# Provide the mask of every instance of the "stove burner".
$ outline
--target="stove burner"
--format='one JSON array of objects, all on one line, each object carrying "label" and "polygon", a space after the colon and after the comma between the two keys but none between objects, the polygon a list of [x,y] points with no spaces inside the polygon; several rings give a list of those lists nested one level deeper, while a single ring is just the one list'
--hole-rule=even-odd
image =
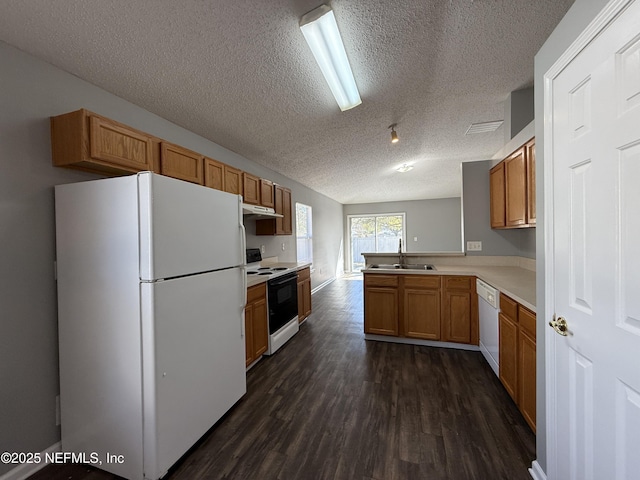
[{"label": "stove burner", "polygon": [[272,270],[268,267],[262,267],[257,269],[260,271],[269,270]]},{"label": "stove burner", "polygon": [[285,267],[275,267],[271,270],[278,271],[286,270],[289,268]]},{"label": "stove burner", "polygon": [[269,272],[262,272],[258,274],[260,275],[272,275],[272,272],[268,271]]},{"label": "stove burner", "polygon": [[254,275],[259,273],[256,271],[247,271],[246,273],[249,275]]}]

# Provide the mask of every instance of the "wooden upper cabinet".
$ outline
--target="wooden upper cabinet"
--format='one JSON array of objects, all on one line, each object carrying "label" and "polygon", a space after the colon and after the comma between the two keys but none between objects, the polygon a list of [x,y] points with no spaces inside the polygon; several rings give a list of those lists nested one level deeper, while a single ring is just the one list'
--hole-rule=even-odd
[{"label": "wooden upper cabinet", "polygon": [[224,191],[224,164],[215,160],[204,157],[204,185],[208,187],[223,191]]},{"label": "wooden upper cabinet", "polygon": [[288,189],[279,185],[275,185],[274,192],[275,197],[274,206],[275,212],[284,216],[274,219],[256,220],[256,235],[292,235],[292,216],[291,191]]},{"label": "wooden upper cabinet", "polygon": [[123,175],[148,170],[154,171],[157,144],[158,140],[151,136],[125,125],[95,114],[86,110],[82,109],[51,118],[52,165],[78,169],[108,175]]},{"label": "wooden upper cabinet", "polygon": [[274,185],[271,181],[264,179],[260,179],[260,204],[265,207],[274,208],[275,204],[274,193]]},{"label": "wooden upper cabinet", "polygon": [[502,162],[490,169],[490,210],[491,228],[501,228],[505,227],[505,178],[504,163]]},{"label": "wooden upper cabinet", "polygon": [[287,235],[292,235],[292,211],[291,192],[288,188],[281,187],[282,191],[282,219],[277,219],[282,221],[282,234]]},{"label": "wooden upper cabinet", "polygon": [[525,146],[526,150],[527,174],[527,224],[536,224],[536,179],[535,156],[535,139],[531,139]]},{"label": "wooden upper cabinet", "polygon": [[256,205],[260,205],[260,191],[261,187],[260,182],[260,178],[246,172],[242,172],[243,190],[243,201],[246,203]]},{"label": "wooden upper cabinet", "polygon": [[203,161],[204,157],[197,153],[179,146],[166,142],[161,143],[160,174],[202,185],[204,182]]},{"label": "wooden upper cabinet", "polygon": [[224,191],[230,193],[239,195],[243,195],[242,172],[241,170],[235,168],[225,164],[224,167]]},{"label": "wooden upper cabinet", "polygon": [[504,160],[505,168],[505,191],[506,213],[506,226],[511,227],[521,226],[526,224],[527,210],[527,184],[525,147],[522,147]]},{"label": "wooden upper cabinet", "polygon": [[535,139],[532,139],[490,170],[490,219],[492,228],[518,228],[536,226],[535,177]]}]

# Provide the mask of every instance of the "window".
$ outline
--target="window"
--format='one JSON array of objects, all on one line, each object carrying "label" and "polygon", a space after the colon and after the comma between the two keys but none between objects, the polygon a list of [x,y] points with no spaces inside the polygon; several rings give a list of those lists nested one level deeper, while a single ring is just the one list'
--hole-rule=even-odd
[{"label": "window", "polygon": [[296,203],[296,226],[297,248],[297,262],[307,262],[311,263],[313,260],[312,235],[312,207],[300,203]]},{"label": "window", "polygon": [[362,252],[369,253],[398,252],[399,240],[402,240],[405,245],[404,239],[405,225],[405,213],[399,213],[397,214],[367,215],[349,215],[348,218],[350,241],[350,272],[360,271],[365,266]]}]

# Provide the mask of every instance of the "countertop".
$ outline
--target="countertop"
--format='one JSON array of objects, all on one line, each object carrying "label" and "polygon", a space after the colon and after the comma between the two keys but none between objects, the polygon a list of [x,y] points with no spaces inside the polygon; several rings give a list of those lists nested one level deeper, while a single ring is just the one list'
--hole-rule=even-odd
[{"label": "countertop", "polygon": [[421,270],[409,270],[374,268],[366,268],[362,270],[363,273],[382,274],[419,275],[472,275],[477,277],[496,288],[501,292],[535,312],[536,290],[536,272],[525,268],[512,266],[466,265],[441,265],[435,264],[436,270],[425,271]]},{"label": "countertop", "polygon": [[[275,267],[285,267],[293,270],[298,271],[311,266],[311,263],[307,262],[267,262],[264,261],[260,263],[262,266]],[[270,275],[252,275],[247,277],[247,288],[267,282],[271,278],[275,278]]]}]

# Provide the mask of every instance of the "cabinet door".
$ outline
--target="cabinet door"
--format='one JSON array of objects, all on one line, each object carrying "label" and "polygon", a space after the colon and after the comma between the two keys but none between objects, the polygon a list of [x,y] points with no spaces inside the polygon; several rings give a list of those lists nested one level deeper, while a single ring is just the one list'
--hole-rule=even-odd
[{"label": "cabinet door", "polygon": [[466,291],[444,290],[444,297],[443,330],[443,340],[450,342],[472,344],[472,326],[471,322],[472,318],[472,296],[471,292]]},{"label": "cabinet door", "polygon": [[243,188],[243,201],[248,204],[259,205],[260,203],[260,178],[257,177],[246,172],[242,172]]},{"label": "cabinet door", "polygon": [[289,189],[283,188],[282,211],[283,216],[282,221],[282,234],[287,235],[292,235],[292,213],[291,192]]},{"label": "cabinet door", "polygon": [[253,309],[253,356],[255,360],[268,350],[268,325],[266,297],[262,299],[257,301],[252,305]]},{"label": "cabinet door", "polygon": [[160,173],[164,175],[198,184],[203,184],[203,156],[179,146],[171,144],[167,142],[162,142],[161,148],[160,169]]},{"label": "cabinet door", "polygon": [[490,170],[490,219],[492,228],[498,228],[505,227],[505,181],[504,162],[501,162]]},{"label": "cabinet door", "polygon": [[511,397],[517,402],[518,396],[517,368],[518,328],[517,324],[502,313],[499,313],[499,377],[505,388]]},{"label": "cabinet door", "polygon": [[244,312],[245,314],[245,348],[246,366],[248,366],[254,361],[253,330],[253,309],[251,304],[248,304],[245,308]]},{"label": "cabinet door", "polygon": [[243,195],[242,186],[242,171],[238,169],[232,167],[228,165],[224,165],[224,191],[234,194],[239,195]]},{"label": "cabinet door", "polygon": [[397,288],[378,287],[365,287],[365,333],[374,334],[398,336],[398,292]]},{"label": "cabinet door", "polygon": [[531,225],[536,225],[536,184],[535,153],[535,140],[532,140],[525,145],[526,151],[526,160],[527,164],[526,168],[527,186],[527,223]]},{"label": "cabinet door", "polygon": [[134,172],[149,170],[153,169],[152,141],[150,136],[143,134],[125,126],[96,115],[91,115],[89,127],[90,133],[90,155],[92,159],[104,161],[114,165],[122,167],[129,171]]},{"label": "cabinet door", "polygon": [[527,187],[525,149],[526,148],[522,147],[505,160],[505,189],[506,211],[506,225],[510,227],[526,225],[527,197]]},{"label": "cabinet door", "polygon": [[521,329],[519,333],[518,342],[518,383],[519,387],[518,398],[518,405],[525,419],[535,433],[536,427],[536,342],[526,332]]},{"label": "cabinet door", "polygon": [[440,340],[441,334],[441,322],[440,289],[429,289],[403,288],[403,312],[405,331],[404,333],[406,337],[417,338],[429,340]]},{"label": "cabinet door", "polygon": [[311,314],[311,291],[310,268],[306,268],[299,271],[298,274],[298,312],[299,322],[301,322]]},{"label": "cabinet door", "polygon": [[305,318],[309,316],[312,312],[312,304],[311,285],[311,281],[312,280],[308,279],[304,281],[303,286],[304,311]]},{"label": "cabinet door", "polygon": [[268,180],[264,179],[260,179],[260,204],[265,207],[274,208],[275,204],[274,195],[274,186],[272,182]]},{"label": "cabinet door", "polygon": [[208,187],[223,191],[224,191],[224,164],[221,163],[209,158],[204,157],[204,185]]},{"label": "cabinet door", "polygon": [[305,314],[304,305],[304,286],[303,288],[304,281],[298,280],[297,287],[298,310],[298,317],[299,323],[303,321],[305,317],[304,312]]}]

